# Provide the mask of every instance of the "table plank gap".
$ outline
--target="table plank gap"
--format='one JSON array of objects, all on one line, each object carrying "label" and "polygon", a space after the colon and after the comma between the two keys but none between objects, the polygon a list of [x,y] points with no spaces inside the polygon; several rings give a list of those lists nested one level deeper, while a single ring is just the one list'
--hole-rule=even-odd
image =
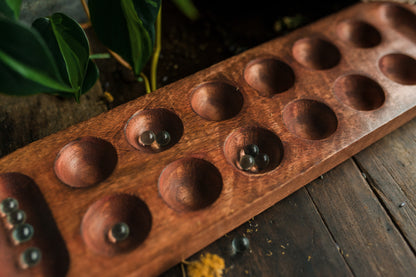
[{"label": "table plank gap", "polygon": [[361,174],[358,168],[350,158],[349,160],[324,175],[323,179],[317,179],[307,188],[317,208],[320,212],[335,240],[339,245],[342,252],[353,272],[359,276],[401,276],[411,276],[416,268],[416,259],[411,249],[402,236]]}]

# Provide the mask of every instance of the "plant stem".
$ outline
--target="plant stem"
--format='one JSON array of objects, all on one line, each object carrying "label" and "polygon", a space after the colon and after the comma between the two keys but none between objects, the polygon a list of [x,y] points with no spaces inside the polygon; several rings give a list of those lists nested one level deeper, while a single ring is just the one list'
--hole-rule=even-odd
[{"label": "plant stem", "polygon": [[92,54],[88,57],[91,59],[106,59],[111,58],[111,55],[108,53],[95,53],[97,54]]},{"label": "plant stem", "polygon": [[146,75],[142,72],[140,73],[140,77],[142,77],[144,81],[146,90],[147,95],[148,94],[152,92],[149,82],[149,80]]},{"label": "plant stem", "polygon": [[[132,71],[132,67],[120,56],[116,53],[109,49],[107,49],[112,56],[123,66],[131,71]],[[149,82],[149,80],[146,75],[142,72],[141,71],[140,75],[143,79],[145,84],[146,92],[146,93],[150,93],[152,91]]]},{"label": "plant stem", "polygon": [[85,0],[81,0],[82,5],[85,12],[88,18],[89,21],[90,19],[90,14],[88,6]]},{"label": "plant stem", "polygon": [[157,17],[156,24],[156,35],[154,52],[152,57],[151,68],[151,75],[150,73],[151,81],[152,91],[156,90],[156,82],[157,68],[159,57],[161,50],[161,18],[162,6],[160,6],[160,9]]},{"label": "plant stem", "polygon": [[108,52],[123,66],[130,70],[132,70],[132,68],[123,58],[113,51],[107,48]]},{"label": "plant stem", "polygon": [[[108,52],[123,66],[131,71],[133,71],[132,67],[119,55],[113,51],[108,48],[107,47]],[[149,82],[149,80],[146,75],[143,72],[139,74],[143,79],[145,84],[146,92],[146,93],[150,93],[152,91]],[[85,0],[81,0],[84,10],[90,22],[90,12]],[[158,23],[156,26],[157,29],[156,34],[158,37],[158,32],[160,37],[160,35],[161,27],[158,28]],[[161,47],[161,45],[159,45],[159,50],[157,54],[157,59],[158,59]],[[159,24],[160,26],[161,20],[162,19],[159,19],[160,14],[160,10],[158,16]],[[154,83],[156,88],[156,77],[153,78],[155,78]],[[155,67],[157,67],[157,61],[156,59],[155,66]],[[159,44],[161,44],[160,40],[162,40],[159,38]],[[156,68],[154,69],[155,75],[156,73]],[[155,54],[153,55],[156,55],[156,50],[155,48]],[[153,61],[152,63],[152,69],[153,67]],[[156,45],[157,43],[157,38],[156,39]]]}]

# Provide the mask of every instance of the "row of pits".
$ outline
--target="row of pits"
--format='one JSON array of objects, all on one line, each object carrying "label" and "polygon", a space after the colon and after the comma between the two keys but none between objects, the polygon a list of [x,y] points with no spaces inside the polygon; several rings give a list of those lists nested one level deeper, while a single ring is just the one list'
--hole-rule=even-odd
[{"label": "row of pits", "polygon": [[[152,217],[147,205],[137,197],[129,194],[116,194],[100,199],[89,208],[82,221],[82,236],[88,247],[97,253],[111,256],[132,250],[145,240],[151,229]],[[187,157],[175,161],[166,166],[159,178],[158,189],[161,196],[168,206],[178,212],[195,211],[205,208],[217,200],[221,193],[223,185],[221,174],[217,168],[209,162],[198,158]],[[104,180],[113,172],[117,163],[117,152],[112,144],[102,139],[93,137],[82,137],[66,145],[60,152],[55,161],[54,169],[57,176],[62,182],[72,187],[87,187],[95,185]],[[180,139],[183,133],[183,125],[181,119],[168,109],[156,109],[139,111],[130,118],[125,128],[125,135],[129,143],[138,150],[149,153],[161,152],[175,145]],[[283,121],[288,129],[297,136],[309,140],[321,140],[330,136],[336,131],[338,122],[335,114],[330,107],[319,101],[308,99],[300,99],[290,103],[282,110]],[[207,120],[220,121],[235,117],[240,111],[243,104],[243,97],[240,91],[229,82],[211,81],[197,86],[192,92],[191,105],[196,114]],[[256,145],[269,155],[270,161],[266,167],[257,173],[263,173],[275,169],[281,162],[283,155],[283,146],[278,136],[269,130],[258,127],[248,127],[235,130],[227,138],[223,149],[226,160],[240,171],[239,162],[241,151],[246,145]],[[266,57],[252,60],[244,70],[244,80],[262,96],[270,97],[288,90],[294,85],[295,77],[293,70],[284,62],[275,58]],[[333,87],[333,92],[337,99],[348,106],[360,111],[370,111],[380,108],[384,103],[385,95],[381,86],[373,80],[363,75],[352,74],[339,77]],[[319,70],[332,68],[339,63],[341,56],[336,46],[326,40],[314,37],[301,39],[293,45],[292,54],[296,61],[308,68]],[[379,61],[379,67],[385,76],[399,84],[408,85],[416,85],[416,60],[404,54],[394,53],[383,56]],[[337,31],[340,38],[355,47],[366,48],[377,46],[381,41],[381,34],[371,25],[362,21],[347,20],[339,24]],[[155,133],[167,131],[170,137],[169,143],[156,148],[149,145],[143,145],[140,141],[141,134],[150,130]],[[114,227],[125,225],[129,234],[118,241],[114,234]],[[408,11],[398,6],[392,6],[384,12],[392,12],[409,17]]]}]

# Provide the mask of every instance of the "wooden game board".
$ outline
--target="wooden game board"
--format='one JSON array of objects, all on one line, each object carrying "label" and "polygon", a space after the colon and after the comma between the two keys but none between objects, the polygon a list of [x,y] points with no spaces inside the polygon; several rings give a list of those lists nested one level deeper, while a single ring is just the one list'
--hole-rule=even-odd
[{"label": "wooden game board", "polygon": [[[256,47],[152,93],[20,149],[0,160],[0,201],[9,197],[16,199],[20,209],[26,213],[26,222],[34,228],[33,239],[20,243],[13,239],[13,228],[3,213],[0,229],[0,276],[155,276],[261,212],[411,119],[416,115],[416,7],[383,3],[359,4],[285,36]],[[240,158],[243,147],[255,143],[271,160],[264,168],[241,169]],[[156,133],[167,131],[171,138],[167,145],[143,146],[140,136],[150,130]],[[21,261],[21,253],[30,246],[39,248],[43,256],[38,264],[28,268]],[[126,223],[131,231],[127,238],[116,243],[110,234],[111,227],[120,222]]]}]

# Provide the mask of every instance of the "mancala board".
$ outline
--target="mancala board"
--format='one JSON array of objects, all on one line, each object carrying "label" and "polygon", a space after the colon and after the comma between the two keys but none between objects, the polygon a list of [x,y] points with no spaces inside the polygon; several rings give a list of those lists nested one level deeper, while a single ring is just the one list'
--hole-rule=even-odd
[{"label": "mancala board", "polygon": [[385,3],[372,3],[356,5],[306,27],[252,49],[89,120],[26,146],[0,160],[0,199],[1,203],[0,250],[0,276],[155,276],[184,259],[308,183],[414,117],[416,113],[416,7]]}]

